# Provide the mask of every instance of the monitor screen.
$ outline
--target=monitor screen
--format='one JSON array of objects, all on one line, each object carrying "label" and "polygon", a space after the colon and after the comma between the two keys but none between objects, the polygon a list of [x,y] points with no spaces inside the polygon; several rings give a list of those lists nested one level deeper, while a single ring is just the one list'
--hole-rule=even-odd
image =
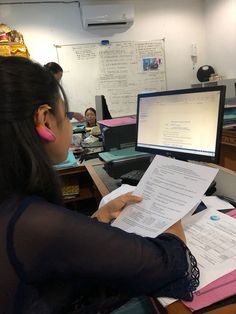
[{"label": "monitor screen", "polygon": [[137,118],[137,133],[136,150],[173,157],[184,160],[192,160],[217,163],[219,159],[219,151],[220,145],[225,96],[225,86],[210,87],[175,90],[138,95]]}]

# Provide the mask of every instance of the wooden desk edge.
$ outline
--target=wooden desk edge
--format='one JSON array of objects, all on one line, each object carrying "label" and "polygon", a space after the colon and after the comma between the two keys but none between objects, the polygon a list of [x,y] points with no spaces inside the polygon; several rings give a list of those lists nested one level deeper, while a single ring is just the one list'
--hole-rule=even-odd
[{"label": "wooden desk edge", "polygon": [[[192,314],[192,311],[191,311],[179,300],[169,305],[165,308],[168,314]],[[211,310],[209,310],[205,313],[208,314],[236,314],[236,304],[230,304]],[[158,314],[162,313],[159,311],[158,313],[158,309],[156,305],[155,299],[154,297],[150,297],[151,301],[153,304]]]},{"label": "wooden desk edge", "polygon": [[96,172],[94,168],[94,166],[98,165],[102,165],[104,163],[100,161],[98,161],[97,162],[90,164],[85,164],[85,166],[91,177],[98,190],[102,197],[110,193],[106,186],[100,178]]}]

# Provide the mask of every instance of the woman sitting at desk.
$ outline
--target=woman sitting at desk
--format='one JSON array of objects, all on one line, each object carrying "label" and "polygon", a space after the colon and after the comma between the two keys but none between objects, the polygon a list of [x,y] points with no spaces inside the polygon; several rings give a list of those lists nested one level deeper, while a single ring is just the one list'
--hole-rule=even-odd
[{"label": "woman sitting at desk", "polygon": [[96,126],[97,126],[96,114],[96,110],[94,108],[90,107],[85,110],[85,114],[86,126],[90,128]]},{"label": "woman sitting at desk", "polygon": [[[67,209],[63,206],[61,190],[53,165],[66,159],[71,140],[71,125],[67,117],[68,105],[63,90],[53,76],[48,73],[44,68],[28,59],[17,57],[0,57],[0,84],[1,88],[0,107],[0,148],[0,255],[1,259],[0,276],[0,313],[38,313],[42,314],[57,313],[66,313],[71,310],[71,305],[78,296],[90,295],[90,291],[96,287],[109,287],[109,291],[122,292],[129,296],[138,296],[142,294],[160,296],[166,296],[188,300],[192,299],[192,292],[198,284],[198,278],[193,275],[197,271],[196,262],[184,243],[185,237],[180,221],[153,240],[125,232],[109,225],[110,221],[117,217],[127,203],[141,201],[140,197],[128,193],[119,197],[97,210],[94,219]],[[98,308],[91,313],[101,312]]]},{"label": "woman sitting at desk", "polygon": [[90,107],[85,110],[85,114],[86,125],[85,129],[87,132],[91,132],[91,134],[96,136],[101,134],[101,132],[99,126],[97,125],[96,114],[96,110],[94,108]]}]

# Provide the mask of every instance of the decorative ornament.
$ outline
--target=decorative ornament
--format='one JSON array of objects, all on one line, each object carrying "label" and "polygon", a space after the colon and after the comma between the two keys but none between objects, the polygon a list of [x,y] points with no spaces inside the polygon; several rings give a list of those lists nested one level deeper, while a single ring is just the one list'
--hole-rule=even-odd
[{"label": "decorative ornament", "polygon": [[14,29],[10,29],[7,25],[2,23],[1,25],[0,23],[0,55],[5,56],[20,56],[27,57],[27,59],[30,55],[26,46],[24,42],[24,39],[22,34]]}]

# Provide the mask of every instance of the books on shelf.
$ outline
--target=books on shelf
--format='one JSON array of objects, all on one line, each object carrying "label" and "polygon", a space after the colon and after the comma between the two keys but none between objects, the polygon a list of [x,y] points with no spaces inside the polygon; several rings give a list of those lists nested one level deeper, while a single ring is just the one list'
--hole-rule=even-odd
[{"label": "books on shelf", "polygon": [[223,123],[223,128],[229,128],[236,127],[236,98],[229,98],[225,100],[224,114]]},{"label": "books on shelf", "polygon": [[74,176],[68,176],[63,178],[62,185],[62,192],[63,198],[69,200],[67,199],[72,199],[78,197],[80,193],[80,188],[78,179],[76,175]]},{"label": "books on shelf", "polygon": [[62,192],[64,200],[65,199],[70,199],[74,198],[78,196],[80,192],[80,188],[78,184],[71,184],[67,185],[64,185],[62,188]]}]

